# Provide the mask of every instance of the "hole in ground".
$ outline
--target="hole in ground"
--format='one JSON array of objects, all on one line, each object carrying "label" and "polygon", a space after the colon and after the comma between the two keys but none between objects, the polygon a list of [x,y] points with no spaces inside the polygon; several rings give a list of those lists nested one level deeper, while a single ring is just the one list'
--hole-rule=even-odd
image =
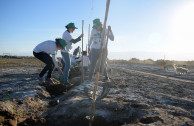
[{"label": "hole in ground", "polygon": [[159,121],[161,121],[163,124],[164,120],[157,116],[153,116],[155,117],[149,117],[143,118],[139,121],[142,123],[145,124],[149,124]]},{"label": "hole in ground", "polygon": [[[50,126],[54,125],[61,126],[67,125],[68,126],[88,126],[89,124],[89,120],[84,117],[79,117],[77,118],[72,120],[70,119],[65,120],[64,122],[60,124],[58,122],[57,124],[54,122],[50,120],[51,121],[47,120],[49,121],[45,124]],[[100,116],[96,116],[98,117],[95,117],[92,123],[92,126],[120,126],[124,124],[124,123],[119,122],[118,120],[109,122],[107,122],[105,118]]]},{"label": "hole in ground", "polygon": [[50,95],[58,96],[62,94],[68,90],[66,86],[62,84],[54,84],[52,85],[47,85],[45,86],[47,91],[48,91]]}]

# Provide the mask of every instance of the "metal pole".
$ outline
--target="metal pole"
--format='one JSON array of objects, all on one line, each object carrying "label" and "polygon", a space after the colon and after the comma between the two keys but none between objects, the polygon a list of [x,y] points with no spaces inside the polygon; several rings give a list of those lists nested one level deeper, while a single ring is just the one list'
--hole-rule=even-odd
[{"label": "metal pole", "polygon": [[[83,35],[82,37],[82,82],[84,82],[84,78],[83,65]],[[83,21],[82,19],[82,35],[83,33],[84,19]]]},{"label": "metal pole", "polygon": [[93,118],[94,118],[95,108],[96,94],[97,87],[98,85],[99,75],[101,62],[102,54],[102,49],[104,41],[105,32],[106,28],[106,25],[108,14],[110,2],[110,0],[107,0],[106,7],[105,17],[104,22],[102,35],[101,42],[100,54],[98,62],[96,77],[94,89],[93,94],[92,104],[91,111],[89,126],[92,126]]}]

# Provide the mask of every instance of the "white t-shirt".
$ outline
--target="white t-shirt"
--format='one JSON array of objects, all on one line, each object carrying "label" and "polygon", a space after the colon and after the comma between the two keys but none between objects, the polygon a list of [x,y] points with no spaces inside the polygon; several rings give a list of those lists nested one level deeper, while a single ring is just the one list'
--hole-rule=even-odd
[{"label": "white t-shirt", "polygon": [[62,39],[66,41],[67,42],[66,49],[67,50],[60,50],[63,52],[69,52],[70,54],[72,47],[72,43],[70,42],[72,39],[72,37],[70,33],[66,30],[63,34]]},{"label": "white t-shirt", "polygon": [[[83,66],[89,66],[90,62],[89,58],[87,57],[89,56],[83,56]],[[82,61],[82,55],[80,58],[75,60],[76,61]],[[81,62],[81,64],[82,64],[82,63]]]},{"label": "white t-shirt", "polygon": [[[92,48],[96,49],[100,49],[101,45],[102,31],[97,31],[96,29],[92,29],[91,34],[90,40],[88,44],[89,49],[91,50]],[[109,36],[108,33],[108,29],[106,29],[105,36],[104,37],[103,48],[107,47],[106,46],[106,36],[110,37],[108,38],[113,41],[114,40],[114,36],[112,32],[109,32]]]},{"label": "white t-shirt", "polygon": [[51,54],[52,55],[52,59],[54,63],[56,68],[58,68],[58,63],[56,57],[57,51],[56,46],[56,42],[55,41],[47,40],[49,41],[45,41],[39,44],[35,47],[33,51],[36,53],[38,53],[42,52],[46,53],[50,55]]}]

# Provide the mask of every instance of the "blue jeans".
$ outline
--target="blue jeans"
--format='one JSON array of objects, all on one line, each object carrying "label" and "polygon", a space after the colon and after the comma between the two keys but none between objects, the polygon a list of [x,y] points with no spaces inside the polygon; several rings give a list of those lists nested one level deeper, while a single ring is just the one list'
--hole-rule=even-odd
[{"label": "blue jeans", "polygon": [[88,71],[88,66],[83,66],[83,71],[85,76],[86,75]]},{"label": "blue jeans", "polygon": [[[91,58],[90,62],[91,62],[89,70],[89,80],[93,80],[92,79],[95,69],[98,69],[96,67],[98,62],[100,51],[100,49],[92,49],[91,54]],[[105,78],[108,78],[107,67],[106,61],[103,62],[105,63],[101,62],[101,66],[99,67],[104,67],[104,74]],[[103,56],[107,57],[107,50],[105,49],[103,49],[103,52],[102,57],[105,57]]]},{"label": "blue jeans", "polygon": [[71,59],[70,61],[71,57],[70,59],[70,54],[66,52],[61,52],[63,59],[64,63],[63,61],[62,63],[64,67],[63,66],[63,71],[64,77],[63,75],[62,81],[65,83],[69,83],[68,78],[69,77],[70,65]]}]

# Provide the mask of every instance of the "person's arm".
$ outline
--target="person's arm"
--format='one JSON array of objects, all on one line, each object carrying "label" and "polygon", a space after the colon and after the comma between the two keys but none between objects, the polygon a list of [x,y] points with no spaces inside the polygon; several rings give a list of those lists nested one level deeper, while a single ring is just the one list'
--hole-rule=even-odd
[{"label": "person's arm", "polygon": [[78,58],[80,59],[75,59],[76,63],[77,62],[82,60],[82,57]]},{"label": "person's arm", "polygon": [[93,40],[93,36],[91,34],[90,39],[88,44],[88,48],[90,48],[91,45]]},{"label": "person's arm", "polygon": [[59,67],[58,64],[55,54],[52,54],[52,59],[55,66],[57,69]]},{"label": "person's arm", "polygon": [[56,57],[57,48],[56,50],[56,44],[55,42],[55,46],[52,44],[49,45],[49,53],[52,55],[52,59],[55,66],[57,68],[60,75],[63,75],[63,73],[59,67],[58,63],[58,59],[57,61]]},{"label": "person's arm", "polygon": [[88,57],[87,56],[88,64],[90,64],[90,61]]},{"label": "person's arm", "polygon": [[[88,52],[89,50],[90,51],[92,43],[93,43],[93,41],[94,37],[93,39],[94,30],[92,29],[89,42],[88,45]],[[89,53],[90,53],[91,52],[89,52]]]},{"label": "person's arm", "polygon": [[91,50],[91,45],[93,41],[93,37],[91,36],[90,35],[90,39],[88,43],[88,51],[87,49],[88,53],[89,55]]},{"label": "person's arm", "polygon": [[56,57],[56,55],[54,54],[52,54],[52,59],[54,64],[58,71],[60,75],[63,75],[63,73],[59,67],[58,64]]},{"label": "person's arm", "polygon": [[[108,28],[107,32],[108,36],[111,41],[114,41],[114,35],[110,26],[108,26]],[[109,33],[108,35],[108,31],[109,29]]]},{"label": "person's arm", "polygon": [[75,39],[71,39],[70,42],[75,44],[76,43],[80,41],[81,39],[80,35],[79,37]]},{"label": "person's arm", "polygon": [[62,39],[66,40],[67,41],[75,44],[76,43],[80,41],[82,36],[84,35],[81,34],[78,38],[74,39],[72,37],[68,31],[65,31],[63,34]]}]

